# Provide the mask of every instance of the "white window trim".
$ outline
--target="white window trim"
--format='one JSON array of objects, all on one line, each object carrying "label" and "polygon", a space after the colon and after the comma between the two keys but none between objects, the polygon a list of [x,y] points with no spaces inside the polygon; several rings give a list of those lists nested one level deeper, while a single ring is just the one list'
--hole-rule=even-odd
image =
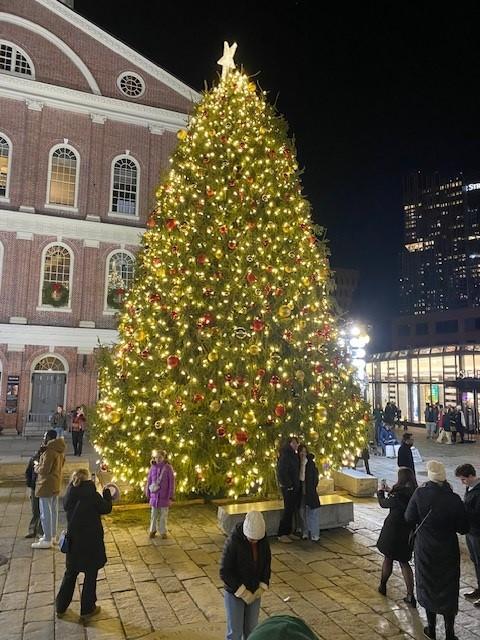
[{"label": "white window trim", "polygon": [[115,315],[119,311],[108,306],[107,298],[108,296],[108,285],[109,267],[110,261],[113,256],[118,253],[122,253],[127,255],[131,257],[135,264],[136,260],[135,256],[132,252],[125,249],[120,249],[118,248],[111,251],[108,255],[106,259],[105,266],[104,289],[104,305],[103,315]]},{"label": "white window trim", "polygon": [[[124,71],[118,75],[116,83],[119,91],[120,91],[121,95],[129,99],[133,100],[141,98],[144,94],[146,89],[146,85],[145,81],[141,75],[137,72],[133,71]],[[131,76],[137,78],[140,82],[142,86],[142,91],[138,95],[134,96],[126,94],[121,87],[121,80],[127,76]]]},{"label": "white window trim", "polygon": [[30,379],[29,400],[28,405],[30,414],[32,405],[33,385],[33,375],[42,373],[40,372],[36,372],[35,369],[36,365],[43,359],[46,357],[54,357],[60,361],[61,361],[64,367],[64,372],[57,372],[57,373],[66,375],[64,393],[63,406],[65,410],[67,398],[67,391],[69,370],[69,366],[67,361],[64,357],[59,354],[55,353],[48,352],[36,357],[35,357],[31,364]]},{"label": "white window trim", "polygon": [[[141,174],[140,165],[136,158],[126,153],[115,156],[112,161],[111,166],[110,196],[108,216],[129,220],[139,220],[139,206],[140,178]],[[114,169],[116,161],[126,158],[133,161],[137,169],[137,187],[135,205],[135,214],[127,214],[113,211],[113,199],[114,177]]]},{"label": "white window trim", "polygon": [[[3,269],[4,251],[4,247],[2,242],[0,240],[0,293],[2,289],[2,281]],[[1,370],[1,362],[0,364],[0,372]]]},{"label": "white window trim", "polygon": [[[14,51],[20,53],[27,61],[29,65],[32,72],[31,75],[19,73],[14,71],[10,71],[2,70],[0,72],[13,76],[18,77],[23,77],[31,80],[35,80],[35,68],[31,58],[24,50],[16,44],[8,40],[0,39],[0,45],[4,44],[5,45],[11,47]],[[16,60],[12,60],[14,65]]]},{"label": "white window trim", "polygon": [[[66,244],[59,241],[55,241],[47,244],[44,248],[41,255],[41,268],[40,275],[38,305],[36,309],[38,311],[43,311],[45,310],[63,313],[70,313],[72,310],[71,306],[72,290],[72,283],[74,259],[74,251]],[[43,286],[44,282],[45,259],[48,249],[53,246],[60,246],[66,248],[70,255],[69,284],[69,296],[67,305],[64,307],[56,307],[52,305],[47,305],[42,303]]]},{"label": "white window trim", "polygon": [[[60,143],[52,147],[49,152],[49,157],[47,179],[47,183],[45,207],[46,208],[65,211],[78,212],[78,198],[79,184],[80,170],[81,156],[75,147],[68,143]],[[53,155],[55,151],[62,148],[66,148],[74,153],[77,159],[77,168],[75,178],[75,186],[74,205],[62,205],[49,202],[50,192],[50,188],[52,169]]]},{"label": "white window trim", "polygon": [[9,193],[10,185],[10,176],[11,172],[12,156],[13,148],[11,140],[6,134],[0,131],[0,137],[3,137],[7,142],[9,146],[7,169],[6,196],[0,196],[0,202],[5,203],[9,203],[10,201]]}]

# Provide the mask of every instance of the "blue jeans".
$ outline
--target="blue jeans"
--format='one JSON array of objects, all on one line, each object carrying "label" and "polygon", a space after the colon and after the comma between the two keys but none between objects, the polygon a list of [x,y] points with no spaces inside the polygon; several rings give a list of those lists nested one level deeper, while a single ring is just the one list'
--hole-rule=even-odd
[{"label": "blue jeans", "polygon": [[466,533],[466,544],[469,552],[470,558],[474,565],[477,581],[477,585],[480,589],[480,537]]},{"label": "blue jeans", "polygon": [[54,427],[54,431],[55,430],[57,434],[57,438],[64,438],[64,432],[65,432],[63,427]]},{"label": "blue jeans", "polygon": [[224,595],[224,599],[227,623],[227,627],[226,640],[246,640],[258,623],[260,607],[260,598],[257,598],[251,605],[246,605],[244,601],[233,594],[225,590]]},{"label": "blue jeans", "polygon": [[306,522],[307,530],[310,534],[313,539],[318,538],[320,534],[320,507],[316,508],[311,508],[308,506],[306,506]]},{"label": "blue jeans", "polygon": [[58,496],[53,496],[49,497],[39,497],[41,523],[46,541],[51,541],[53,537],[57,535],[58,517]]}]

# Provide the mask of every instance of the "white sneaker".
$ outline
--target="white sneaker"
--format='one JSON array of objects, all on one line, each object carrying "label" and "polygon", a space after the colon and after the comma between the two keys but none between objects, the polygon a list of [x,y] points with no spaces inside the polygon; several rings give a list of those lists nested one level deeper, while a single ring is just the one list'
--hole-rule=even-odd
[{"label": "white sneaker", "polygon": [[311,540],[315,542],[319,541],[320,537],[318,536],[311,536]]},{"label": "white sneaker", "polygon": [[287,536],[289,535],[282,535],[278,537],[278,541],[284,543],[290,543],[294,542]]},{"label": "white sneaker", "polygon": [[302,534],[302,540],[308,540],[309,537],[307,533],[303,533],[305,534]]},{"label": "white sneaker", "polygon": [[52,541],[40,540],[38,542],[34,543],[32,543],[31,547],[35,549],[47,549],[52,548]]}]

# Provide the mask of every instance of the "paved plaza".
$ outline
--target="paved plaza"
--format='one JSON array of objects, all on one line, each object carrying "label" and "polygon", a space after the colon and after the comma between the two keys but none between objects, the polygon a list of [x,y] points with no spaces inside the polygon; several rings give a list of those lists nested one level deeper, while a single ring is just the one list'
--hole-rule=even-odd
[{"label": "paved plaza", "polygon": [[[5,480],[0,485],[0,553],[9,561],[0,568],[0,640],[101,640],[146,639],[219,640],[224,637],[224,616],[221,584],[218,574],[220,556],[225,539],[216,525],[216,509],[211,505],[175,506],[170,510],[170,538],[149,540],[147,533],[148,509],[116,509],[104,519],[108,564],[99,574],[98,595],[103,614],[85,626],[79,622],[78,592],[65,618],[59,620],[54,617],[54,595],[64,571],[65,558],[59,551],[31,549],[30,540],[24,539],[30,515],[30,506],[24,485],[16,480]],[[388,585],[388,598],[377,593],[382,558],[375,546],[386,511],[379,508],[374,498],[355,501],[355,521],[349,528],[323,532],[319,543],[299,541],[285,546],[272,539],[273,571],[270,590],[262,599],[262,618],[281,611],[300,616],[325,640],[395,640],[423,637],[424,610],[411,610],[401,601],[405,593],[400,571],[396,570]],[[435,457],[446,462],[450,481],[456,464],[466,461],[476,464],[480,444],[450,446],[427,443],[423,431],[414,429],[418,446],[424,458]],[[480,612],[461,597],[457,628],[460,640],[480,639]],[[25,457],[36,442],[0,437],[0,463],[10,457]],[[396,460],[374,457],[371,461],[372,472],[389,480],[394,479]],[[474,574],[462,540],[462,592],[475,585]],[[424,464],[417,469],[420,480],[426,479]],[[463,493],[458,483],[454,482],[455,489]],[[89,449],[86,456],[94,457]]]}]

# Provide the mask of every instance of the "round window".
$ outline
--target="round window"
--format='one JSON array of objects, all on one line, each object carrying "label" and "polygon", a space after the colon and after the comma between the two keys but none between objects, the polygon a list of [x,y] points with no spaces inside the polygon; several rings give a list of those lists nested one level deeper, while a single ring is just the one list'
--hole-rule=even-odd
[{"label": "round window", "polygon": [[121,92],[125,95],[129,97],[140,97],[144,93],[145,89],[145,85],[143,80],[138,74],[131,72],[125,72],[120,75],[117,80],[117,84]]}]

